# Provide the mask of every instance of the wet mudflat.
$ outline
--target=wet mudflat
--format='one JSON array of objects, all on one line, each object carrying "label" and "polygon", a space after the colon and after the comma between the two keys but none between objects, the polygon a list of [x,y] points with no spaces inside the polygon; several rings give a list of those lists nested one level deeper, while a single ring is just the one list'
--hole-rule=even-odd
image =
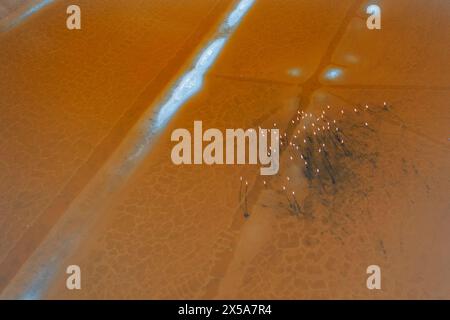
[{"label": "wet mudflat", "polygon": [[[87,76],[102,74],[93,93],[93,82],[78,84],[77,91],[88,96],[73,106],[78,112],[57,108],[54,94],[66,83],[55,85],[58,73],[49,72],[56,80],[30,92],[30,96],[20,94],[17,81],[4,79],[0,86],[6,97],[2,102],[6,111],[22,105],[25,111],[20,114],[9,111],[10,126],[3,136],[10,137],[3,150],[26,155],[23,143],[35,135],[24,123],[37,124],[45,111],[55,119],[41,124],[41,128],[54,128],[55,132],[29,146],[30,166],[40,154],[39,166],[21,180],[13,175],[2,186],[7,192],[2,205],[9,209],[3,218],[9,245],[13,248],[18,233],[27,237],[24,225],[30,224],[41,209],[57,194],[68,196],[68,204],[56,208],[48,229],[36,250],[24,254],[23,262],[12,271],[3,295],[8,297],[81,298],[446,298],[450,297],[449,210],[449,146],[448,137],[450,84],[449,37],[450,6],[442,1],[379,1],[383,11],[383,30],[370,31],[365,28],[365,1],[288,1],[280,2],[256,0],[205,76],[201,90],[184,103],[158,135],[123,176],[118,169],[138,141],[139,134],[173,82],[183,74],[183,67],[173,70],[165,86],[154,88],[156,99],[142,90],[167,62],[155,43],[141,44],[153,35],[173,51],[187,25],[171,31],[178,15],[195,20],[208,6],[206,0],[198,10],[192,3],[179,12],[161,4],[145,14],[137,4],[133,12],[142,24],[131,45],[122,46],[130,34],[123,30],[110,45],[111,51],[121,48],[108,65],[87,58],[81,69]],[[193,129],[194,120],[202,120],[204,128],[279,128],[282,135],[280,173],[267,178],[259,175],[259,166],[176,166],[172,163],[170,133],[177,128]],[[223,6],[205,29],[197,45],[175,60],[187,66],[233,6]],[[71,292],[65,288],[65,265],[80,264],[83,276],[83,290]],[[366,289],[366,268],[374,263],[382,268],[382,291]],[[72,169],[85,162],[92,150],[109,150],[88,173]],[[53,182],[67,183],[62,173],[86,180],[69,193]],[[128,125],[119,120],[124,108],[134,107],[143,111]],[[62,169],[49,174],[56,164],[48,155],[60,156],[66,151],[74,165],[59,157]],[[121,139],[112,139],[107,148],[99,142],[112,126]],[[68,147],[80,137],[92,147],[83,153]],[[24,158],[4,158],[3,165],[28,168]],[[11,205],[7,200],[20,196],[30,204],[26,206]],[[111,119],[101,133],[98,124],[107,114]],[[44,187],[46,182],[55,187],[38,193],[28,188]],[[26,72],[26,57],[13,61]],[[123,88],[122,95],[111,97],[112,88]],[[69,133],[63,140],[56,122]],[[73,133],[61,119],[66,119],[78,133]],[[111,30],[106,27],[97,31],[99,37]],[[43,111],[33,114],[36,100]],[[152,12],[160,12],[161,19],[152,19]],[[50,65],[38,60],[34,68]],[[35,185],[30,183],[30,174],[37,176]],[[14,42],[3,34],[0,41]],[[2,259],[6,258],[9,247],[4,247]],[[92,13],[101,9],[91,5]],[[105,49],[98,45],[97,55]],[[10,56],[17,50],[11,45]],[[45,70],[35,76],[38,81]],[[6,93],[15,89],[16,95]]]}]

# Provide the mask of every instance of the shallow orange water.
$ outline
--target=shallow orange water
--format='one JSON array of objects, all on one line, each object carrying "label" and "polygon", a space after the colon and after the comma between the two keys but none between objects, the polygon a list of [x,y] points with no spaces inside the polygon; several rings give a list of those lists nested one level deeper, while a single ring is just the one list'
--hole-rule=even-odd
[{"label": "shallow orange water", "polygon": [[[233,5],[232,1],[149,2],[116,0],[107,2],[80,1],[84,19],[82,31],[67,31],[64,26],[66,1],[52,4],[13,29],[0,34],[0,68],[5,77],[0,77],[2,147],[1,158],[0,286],[4,298],[290,298],[450,298],[449,209],[448,193],[450,182],[448,127],[450,120],[449,5],[442,1],[378,1],[383,11],[383,30],[370,32],[365,26],[365,1],[281,1],[257,0],[237,29],[206,76],[201,91],[182,106],[139,161],[134,162],[129,175],[121,175],[124,162],[152,112],[211,37]],[[337,119],[350,155],[337,148],[329,149],[336,180],[333,185],[323,171],[311,180],[304,175],[304,165],[292,147],[283,150],[279,175],[263,179],[255,166],[174,166],[170,159],[172,130],[179,127],[192,129],[193,120],[202,120],[205,127],[224,128],[272,127],[275,122],[290,143],[301,143],[306,119],[297,118],[299,110],[319,116],[324,110],[331,119]],[[82,270],[82,291],[67,291],[65,266],[76,263]],[[366,267],[375,263],[382,268],[382,291],[366,289]],[[249,217],[245,219],[239,197],[242,176],[249,184],[247,195]],[[295,192],[301,211],[293,210],[282,186]],[[327,79],[333,70],[339,76]]]}]

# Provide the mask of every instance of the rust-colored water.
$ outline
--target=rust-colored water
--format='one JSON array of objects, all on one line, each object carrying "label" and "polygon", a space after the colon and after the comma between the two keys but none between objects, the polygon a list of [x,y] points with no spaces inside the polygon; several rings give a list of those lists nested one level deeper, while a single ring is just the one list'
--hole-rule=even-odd
[{"label": "rust-colored water", "polygon": [[[139,161],[133,162],[131,169],[123,165],[153,111],[211,37],[236,2],[228,1],[114,1],[81,1],[83,30],[70,32],[64,27],[66,1],[57,1],[9,31],[0,34],[0,70],[1,117],[0,240],[0,285],[2,297],[49,298],[346,298],[450,298],[449,209],[448,191],[450,186],[448,127],[450,123],[449,5],[444,2],[412,0],[379,1],[383,14],[383,29],[370,32],[365,26],[365,1],[284,1],[256,0],[205,77],[202,89],[182,106]],[[183,127],[192,130],[193,120],[202,120],[205,127],[224,128],[278,127],[294,145],[283,149],[279,176],[261,177],[254,166],[174,166],[170,158],[172,129]],[[302,131],[311,121],[301,117],[301,111],[337,121],[346,147],[327,145],[331,166],[324,165],[317,138],[326,139],[325,132]],[[314,140],[311,162],[319,172],[310,177],[296,148],[309,136]],[[82,271],[82,291],[67,291],[65,266],[78,264]],[[366,289],[366,268],[374,263],[382,268],[382,291]],[[245,219],[239,199],[242,181],[248,181],[247,197],[249,217]],[[292,191],[301,210],[292,208]]]}]

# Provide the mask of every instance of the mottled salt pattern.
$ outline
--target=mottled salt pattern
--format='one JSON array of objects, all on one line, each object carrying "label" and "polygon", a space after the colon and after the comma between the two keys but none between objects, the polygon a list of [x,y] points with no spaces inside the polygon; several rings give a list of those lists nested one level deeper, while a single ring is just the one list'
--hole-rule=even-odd
[{"label": "mottled salt pattern", "polygon": [[206,73],[216,60],[227,41],[231,35],[253,4],[255,0],[241,0],[239,3],[228,16],[224,23],[222,23],[214,39],[201,52],[193,65],[180,79],[171,90],[167,97],[164,98],[161,106],[155,108],[156,112],[156,119],[146,124],[149,128],[145,130],[146,134],[137,142],[129,157],[125,161],[119,171],[122,175],[128,174],[131,169],[136,166],[133,162],[145,155],[149,148],[152,136],[162,130],[168,122],[181,106],[185,103],[195,94],[200,91]]},{"label": "mottled salt pattern", "polygon": [[201,89],[204,74],[211,66],[219,54],[225,43],[226,38],[220,38],[213,41],[200,56],[194,68],[187,73],[181,80],[174,90],[168,101],[162,106],[159,112],[155,123],[152,128],[152,132],[158,130],[164,126],[182,104],[188,100],[193,95]]},{"label": "mottled salt pattern", "polygon": [[[113,174],[111,174],[102,186],[102,192],[106,190],[112,193],[123,180],[128,175],[139,165],[141,158],[149,148],[152,136],[164,127],[164,126],[181,106],[184,103],[197,92],[201,89],[204,75],[214,62],[237,24],[250,7],[247,3],[245,6],[239,6],[234,10],[235,16],[232,18],[233,24],[226,22],[221,26],[220,31],[216,36],[199,55],[191,69],[177,83],[162,107],[158,108],[157,118],[149,130],[150,135],[145,135],[133,145],[137,146],[130,156],[117,163]],[[39,299],[49,286],[56,270],[67,256],[68,250],[57,250],[49,260],[38,267],[35,271],[37,274],[18,296],[22,299]],[[75,233],[71,233],[64,236],[63,243],[68,244],[74,244]],[[42,8],[45,4],[43,4],[38,8]],[[248,2],[247,0],[241,2]]]},{"label": "mottled salt pattern", "polygon": [[[35,283],[43,298],[94,299],[229,299],[380,299],[449,298],[450,268],[448,198],[448,113],[450,65],[446,54],[450,36],[440,31],[449,24],[450,5],[441,1],[403,0],[384,2],[385,20],[394,23],[379,33],[365,30],[365,0],[320,1],[258,1],[214,64],[197,96],[170,120],[170,126],[187,128],[199,117],[212,128],[231,128],[274,125],[285,133],[288,147],[281,154],[280,176],[264,180],[250,169],[221,166],[174,166],[170,159],[170,132],[160,132],[156,144],[142,144],[137,150],[147,158],[129,161],[129,168],[139,167],[135,175],[125,183],[128,173],[120,180],[98,179],[76,199],[77,205],[62,216],[68,222],[54,227],[55,232],[39,259],[32,256],[11,285],[27,286],[40,276],[41,272],[70,233],[81,233],[96,215],[99,221],[82,235],[80,242],[67,250],[69,257],[58,255],[59,265],[79,264],[82,268],[82,290],[67,290],[65,269],[59,266],[48,286],[37,279]],[[344,148],[328,143],[318,145],[322,132],[312,136],[306,150],[312,166],[308,171],[299,150],[307,140],[301,130],[313,120],[301,118],[302,111],[335,119],[345,139]],[[125,146],[116,153],[118,161],[108,159],[108,174],[115,175],[135,142],[144,140],[128,134]],[[368,290],[366,267],[377,263],[382,269],[382,291]],[[242,183],[241,176],[248,182],[245,211],[239,205]],[[121,189],[102,196],[106,187],[111,188],[111,181],[120,182]],[[147,50],[141,63],[148,63],[153,50]],[[38,296],[32,285],[25,298]],[[293,68],[301,70],[297,77],[287,72]],[[149,127],[138,123],[144,137]],[[151,119],[152,110],[138,119]],[[144,99],[141,106],[148,108],[150,99]],[[322,162],[326,150],[330,162]],[[40,268],[29,268],[31,261]],[[219,33],[233,26],[228,24]],[[424,22],[416,26],[411,21]],[[213,42],[205,42],[206,49]]]},{"label": "mottled salt pattern", "polygon": [[254,0],[242,0],[238,5],[231,13],[226,21],[225,26],[225,27],[229,28],[233,28],[234,27],[238,24],[249,9],[250,9],[254,2]]},{"label": "mottled salt pattern", "polygon": [[26,20],[28,18],[50,4],[54,2],[54,0],[43,0],[34,2],[29,1],[15,1],[14,5],[9,5],[9,7],[7,3],[2,7],[0,4],[0,20],[9,14],[22,5],[28,2],[33,3],[30,7],[11,21],[5,26],[1,30],[6,31],[15,27]]},{"label": "mottled salt pattern", "polygon": [[6,17],[17,10],[17,9],[28,1],[29,3],[29,0],[3,0],[0,4],[0,20]]},{"label": "mottled salt pattern", "polygon": [[202,52],[194,65],[194,67],[187,72],[175,86],[164,104],[160,108],[157,114],[156,122],[151,127],[151,132],[159,131],[169,120],[178,109],[191,97],[200,90],[203,81],[203,77],[214,62],[234,29],[239,23],[251,7],[255,0],[242,0],[231,13],[221,27],[219,33],[216,37]]}]

